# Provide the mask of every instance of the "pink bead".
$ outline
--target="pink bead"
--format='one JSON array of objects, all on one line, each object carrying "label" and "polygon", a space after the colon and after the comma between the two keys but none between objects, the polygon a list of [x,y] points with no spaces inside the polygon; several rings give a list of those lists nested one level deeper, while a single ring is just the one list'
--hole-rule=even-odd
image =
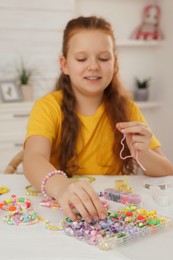
[{"label": "pink bead", "polygon": [[92,230],[90,234],[92,235],[90,236],[96,236],[97,232],[94,230]]}]

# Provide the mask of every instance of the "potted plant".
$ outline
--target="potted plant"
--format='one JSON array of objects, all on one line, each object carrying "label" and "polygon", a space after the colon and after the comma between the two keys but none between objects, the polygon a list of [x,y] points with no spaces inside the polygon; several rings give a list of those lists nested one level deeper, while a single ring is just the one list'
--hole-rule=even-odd
[{"label": "potted plant", "polygon": [[26,67],[22,61],[19,68],[18,66],[17,72],[17,76],[23,97],[24,101],[31,101],[33,98],[33,88],[31,83],[31,79],[35,71],[35,69],[31,69]]},{"label": "potted plant", "polygon": [[134,93],[134,99],[137,101],[147,101],[149,97],[149,86],[150,78],[148,78],[143,80],[139,80],[137,77],[135,80],[136,89]]}]

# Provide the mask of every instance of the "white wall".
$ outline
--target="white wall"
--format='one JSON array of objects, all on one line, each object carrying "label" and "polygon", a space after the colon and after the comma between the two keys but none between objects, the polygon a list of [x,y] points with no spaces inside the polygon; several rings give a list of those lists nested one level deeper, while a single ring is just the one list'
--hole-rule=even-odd
[{"label": "white wall", "polygon": [[162,149],[169,159],[173,162],[173,140],[172,136],[173,130],[173,119],[172,121],[173,115],[173,70],[172,72],[173,64],[173,32],[172,28],[173,20],[172,12],[173,8],[173,0],[166,0],[164,1],[160,1],[162,13],[162,26],[164,30],[165,41],[163,46],[157,50],[157,54],[155,58],[155,63],[156,65],[154,70],[156,77],[155,93],[157,99],[161,100],[163,106],[159,109],[155,109],[152,111],[144,111],[144,113],[157,136],[160,140],[162,145]]},{"label": "white wall", "polygon": [[[58,59],[61,49],[62,31],[67,21],[71,18],[79,14],[86,15],[96,14],[105,17],[111,22],[118,42],[129,37],[132,32],[141,21],[141,12],[143,7],[148,0],[64,0],[24,0],[0,0],[0,80],[14,78],[16,74],[16,64],[20,62],[21,57],[27,65],[37,67],[39,72],[33,82],[35,90],[35,98],[51,90],[58,75],[59,71]],[[118,55],[120,62],[120,70],[121,76],[126,87],[131,91],[134,89],[134,78],[137,76],[142,78],[152,76],[152,84],[150,88],[150,99],[162,102],[163,106],[159,108],[142,110],[144,114],[151,126],[151,127],[162,143],[165,154],[173,161],[172,145],[171,134],[173,133],[172,110],[172,105],[173,89],[172,84],[173,52],[172,48],[173,44],[173,29],[172,31],[173,17],[171,12],[173,9],[173,0],[160,1],[162,13],[161,22],[161,28],[165,36],[165,42],[163,46],[153,47],[118,47]]]},{"label": "white wall", "polygon": [[48,92],[52,87],[58,74],[58,58],[61,51],[61,46],[62,32],[67,21],[75,15],[75,0],[35,0],[0,0],[0,80],[12,78],[13,79],[16,75],[16,67],[20,64],[21,58],[27,66],[37,68],[37,72],[33,81],[36,97],[45,92]]},{"label": "white wall", "polygon": [[157,68],[157,73],[162,76],[161,78],[161,82],[158,82],[159,86],[160,86],[158,90],[160,96],[163,102],[163,107],[157,116],[157,121],[153,117],[153,121],[157,130],[158,135],[162,143],[164,151],[173,163],[173,140],[172,136],[173,132],[173,78],[173,32],[172,28],[173,20],[173,12],[172,14],[173,6],[173,0],[164,0],[166,1],[161,1],[163,21],[163,25],[165,37],[165,43],[163,47],[159,52],[156,59]]},{"label": "white wall", "polygon": [[[160,26],[165,36],[165,41],[162,46],[152,47],[118,47],[118,55],[120,63],[120,69],[121,77],[127,89],[133,92],[134,86],[134,79],[136,76],[140,78],[151,77],[150,100],[161,101],[162,105],[160,108],[146,109],[142,109],[143,112],[153,131],[161,142],[163,151],[173,163],[173,142],[171,136],[173,132],[173,120],[172,122],[173,108],[172,102],[173,96],[173,87],[171,86],[173,81],[172,71],[173,65],[173,29],[172,31],[173,17],[171,12],[173,9],[173,0],[160,1],[162,0],[156,2],[160,4],[162,13]],[[127,39],[136,26],[140,24],[141,20],[141,11],[146,3],[152,2],[151,1],[125,0],[95,0],[93,1],[77,0],[78,14],[82,14],[87,15],[94,14],[106,17],[110,21],[113,26],[117,41]]]},{"label": "white wall", "polygon": [[142,48],[140,47],[121,47],[118,43],[130,38],[131,35],[134,30],[141,22],[141,14],[145,1],[133,0],[96,0],[90,1],[80,0],[76,0],[77,6],[77,11],[79,15],[96,15],[105,17],[112,25],[115,35],[118,46],[117,48],[120,65],[120,71],[123,81],[125,85],[128,89],[133,91],[134,87],[134,79],[137,75],[140,78],[144,78],[153,75],[154,59],[153,51],[155,52],[154,48],[150,46],[150,52],[147,47]]}]

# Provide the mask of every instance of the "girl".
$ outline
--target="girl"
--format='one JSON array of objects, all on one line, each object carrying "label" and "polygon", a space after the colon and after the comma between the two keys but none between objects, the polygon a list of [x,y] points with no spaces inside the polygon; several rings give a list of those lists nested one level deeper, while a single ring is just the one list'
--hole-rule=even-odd
[{"label": "girl", "polygon": [[[66,215],[74,221],[76,217],[71,206],[73,205],[86,221],[106,217],[105,211],[96,193],[88,181],[80,180],[73,183],[69,177],[74,175],[95,174],[128,174],[135,173],[135,161],[145,168],[145,174],[151,176],[161,176],[173,174],[173,166],[161,152],[159,141],[153,135],[140,111],[128,97],[119,80],[118,73],[118,66],[114,36],[110,25],[105,19],[93,17],[79,17],[68,22],[64,31],[62,55],[60,59],[61,73],[56,86],[57,90],[36,101],[30,116],[28,125],[24,151],[24,172],[28,180],[45,195],[51,196],[58,200]],[[122,135],[127,139],[124,145],[123,155],[128,157],[124,162],[120,157]]]}]

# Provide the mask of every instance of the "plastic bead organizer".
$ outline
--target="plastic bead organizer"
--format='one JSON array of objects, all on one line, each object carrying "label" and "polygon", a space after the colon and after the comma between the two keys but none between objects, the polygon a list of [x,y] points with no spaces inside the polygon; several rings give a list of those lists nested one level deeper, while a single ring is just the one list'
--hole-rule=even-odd
[{"label": "plastic bead organizer", "polygon": [[75,237],[79,240],[86,241],[88,244],[97,246],[103,250],[107,250],[113,248],[118,245],[122,244],[130,240],[139,238],[149,234],[155,233],[162,229],[168,228],[172,223],[172,219],[162,216],[158,216],[156,210],[150,211],[145,210],[147,209],[142,209],[135,206],[127,206],[114,212],[107,212],[107,218],[104,220],[93,221],[90,223],[86,222],[78,216],[78,220],[73,222],[68,218],[66,218],[66,222],[64,228],[65,233],[69,236]]},{"label": "plastic bead organizer", "polygon": [[130,205],[134,205],[140,207],[141,205],[141,196],[139,194],[131,193],[133,192],[128,192],[116,191],[115,189],[111,188],[107,188],[106,190],[105,188],[103,195],[105,199],[124,204]]}]

